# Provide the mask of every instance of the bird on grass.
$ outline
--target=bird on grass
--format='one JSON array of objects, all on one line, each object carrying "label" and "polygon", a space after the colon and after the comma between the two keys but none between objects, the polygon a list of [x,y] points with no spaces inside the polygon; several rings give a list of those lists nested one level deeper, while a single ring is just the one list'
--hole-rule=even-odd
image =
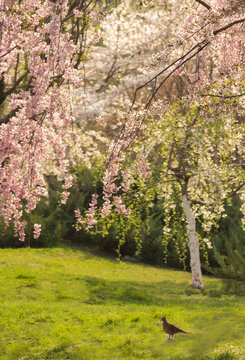
[{"label": "bird on grass", "polygon": [[175,325],[168,323],[165,317],[163,317],[159,320],[161,321],[163,325],[163,329],[168,335],[168,341],[173,340],[174,335],[177,333],[188,333],[184,331],[175,326]]}]

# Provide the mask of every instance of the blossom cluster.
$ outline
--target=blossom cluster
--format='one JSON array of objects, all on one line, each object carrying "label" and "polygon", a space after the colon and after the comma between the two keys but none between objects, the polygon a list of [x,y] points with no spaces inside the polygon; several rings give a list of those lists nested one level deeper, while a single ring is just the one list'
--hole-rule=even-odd
[{"label": "blossom cluster", "polygon": [[[55,162],[64,180],[64,191],[61,203],[65,203],[69,194],[67,190],[71,185],[71,177],[67,176],[66,146],[65,141],[68,134],[68,126],[74,122],[72,110],[73,87],[82,85],[83,81],[77,68],[82,47],[81,16],[85,15],[82,6],[83,2],[74,9],[70,5],[69,0],[60,0],[53,2],[46,0],[25,0],[20,2],[7,0],[0,3],[0,34],[1,38],[0,47],[0,78],[2,89],[1,101],[6,114],[0,121],[0,209],[7,225],[13,218],[16,235],[23,241],[25,236],[24,231],[25,223],[23,219],[24,212],[30,212],[35,208],[41,196],[47,195],[43,170],[49,159],[50,148],[55,156]],[[34,238],[39,236],[41,229],[40,225],[34,224]],[[79,31],[75,40],[72,31],[75,20]]]}]

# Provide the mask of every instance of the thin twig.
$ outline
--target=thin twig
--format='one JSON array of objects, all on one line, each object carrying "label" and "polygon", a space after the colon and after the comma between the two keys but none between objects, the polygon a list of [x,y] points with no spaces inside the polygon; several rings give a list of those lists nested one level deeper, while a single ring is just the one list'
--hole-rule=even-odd
[{"label": "thin twig", "polygon": [[[187,62],[194,57],[200,52],[208,45],[211,43],[209,41],[205,43],[201,47],[199,43],[198,45],[199,49],[193,54],[184,60],[169,73],[159,85],[156,89],[154,93],[153,93],[145,106],[146,110],[149,107],[154,97],[158,91],[167,80],[169,78],[170,78],[173,73],[181,67]],[[195,49],[197,47],[196,45]]]},{"label": "thin twig", "polygon": [[226,30],[234,25],[245,22],[245,18],[240,19],[233,21],[235,22],[230,23],[225,26],[214,31],[213,30],[213,35],[215,36],[221,32]]},{"label": "thin twig", "polygon": [[245,93],[240,93],[242,94],[232,95],[226,95],[228,96],[222,95],[206,94],[201,94],[202,97],[207,97],[205,96],[213,97],[224,98],[222,99],[231,98],[235,98],[240,97],[245,95]]},{"label": "thin twig", "polygon": [[[137,88],[134,93],[134,96],[130,110],[131,111],[135,103],[138,91],[146,86],[151,82],[156,79],[161,75],[180,61],[182,62],[172,70],[160,84],[151,96],[146,105],[145,108],[148,108],[156,94],[161,87],[166,81],[174,72],[199,53],[208,45],[210,44],[210,41],[205,41],[205,40],[202,42],[197,44],[193,47],[186,53],[182,56],[180,57],[168,66],[162,70],[156,75],[148,81],[142,85]],[[233,26],[237,24],[245,22],[245,18],[243,18],[234,21],[214,31],[213,32],[214,37],[215,36]],[[187,58],[187,56],[191,54],[194,50],[198,49],[197,48],[199,49],[193,54]]]},{"label": "thin twig", "polygon": [[130,109],[130,111],[135,103],[137,94],[137,93],[139,90],[143,88],[154,80],[156,79],[170,68],[180,61],[182,60],[197,48],[201,45],[198,43],[185,54],[177,59],[172,63],[168,66],[162,70],[156,75],[145,83],[137,88],[135,91],[133,101]]},{"label": "thin twig", "polygon": [[17,45],[14,46],[14,47],[9,50],[9,51],[2,55],[0,55],[0,58],[5,57],[7,55],[16,48],[19,46]]}]

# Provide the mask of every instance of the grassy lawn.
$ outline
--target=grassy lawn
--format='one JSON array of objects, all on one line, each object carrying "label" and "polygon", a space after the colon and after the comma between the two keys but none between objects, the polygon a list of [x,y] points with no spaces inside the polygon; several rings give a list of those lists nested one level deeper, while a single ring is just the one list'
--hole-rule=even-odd
[{"label": "grassy lawn", "polygon": [[[57,249],[36,249],[0,250],[0,359],[8,360],[61,359],[89,360],[134,359],[180,359],[215,359],[219,360],[238,359],[245,359],[245,297],[223,294],[221,290],[221,281],[205,276],[206,289],[203,293],[190,289],[190,274],[146,265],[123,262],[119,263],[113,259],[97,256],[85,251],[70,249],[55,248]],[[167,342],[159,321],[161,316],[166,316],[169,321],[191,333],[177,334],[174,342]]]}]

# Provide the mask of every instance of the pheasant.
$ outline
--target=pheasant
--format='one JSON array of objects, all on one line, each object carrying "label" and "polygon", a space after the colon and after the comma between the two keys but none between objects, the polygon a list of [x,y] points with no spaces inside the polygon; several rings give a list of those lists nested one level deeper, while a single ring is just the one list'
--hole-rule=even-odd
[{"label": "pheasant", "polygon": [[184,331],[175,326],[175,325],[168,323],[165,317],[163,317],[159,320],[163,323],[163,330],[169,335],[168,340],[173,340],[173,336],[177,333],[188,333]]}]

